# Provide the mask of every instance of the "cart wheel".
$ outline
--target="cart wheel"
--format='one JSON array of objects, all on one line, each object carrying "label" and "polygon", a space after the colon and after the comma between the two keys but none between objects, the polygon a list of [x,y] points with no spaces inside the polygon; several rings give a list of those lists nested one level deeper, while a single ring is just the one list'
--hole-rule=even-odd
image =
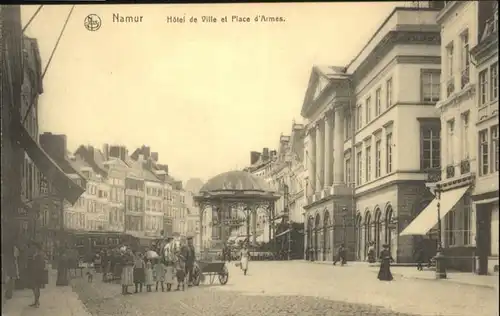
[{"label": "cart wheel", "polygon": [[229,273],[226,266],[224,265],[222,272],[219,273],[219,281],[221,285],[223,285],[227,284],[229,276]]}]

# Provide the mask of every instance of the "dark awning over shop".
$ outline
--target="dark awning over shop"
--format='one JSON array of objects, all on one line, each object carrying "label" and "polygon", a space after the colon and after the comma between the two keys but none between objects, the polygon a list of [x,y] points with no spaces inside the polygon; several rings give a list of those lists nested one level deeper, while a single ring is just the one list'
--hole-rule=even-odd
[{"label": "dark awning over shop", "polygon": [[39,171],[43,173],[48,180],[56,189],[59,194],[72,204],[76,202],[80,196],[84,193],[85,189],[76,184],[57,164],[39,145],[29,134],[22,124],[19,122],[18,130],[21,132],[16,135],[21,147],[24,149],[30,158],[35,164]]}]

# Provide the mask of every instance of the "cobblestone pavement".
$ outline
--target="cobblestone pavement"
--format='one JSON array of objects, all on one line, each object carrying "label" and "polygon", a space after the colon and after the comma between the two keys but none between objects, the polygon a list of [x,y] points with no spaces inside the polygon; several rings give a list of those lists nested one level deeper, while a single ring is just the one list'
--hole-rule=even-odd
[{"label": "cobblestone pavement", "polygon": [[93,316],[182,315],[254,316],[263,315],[325,315],[352,316],[381,315],[385,316],[404,315],[488,316],[495,315],[497,303],[495,290],[487,288],[426,281],[401,279],[396,278],[393,282],[379,282],[373,272],[365,268],[349,266],[343,267],[335,267],[298,262],[252,262],[248,276],[244,276],[233,264],[229,264],[230,277],[227,285],[222,286],[217,283],[211,285],[205,284],[182,292],[158,293],[142,293],[126,296],[120,295],[121,287],[116,284],[105,284],[97,280],[90,284],[81,279],[74,280],[72,286]]}]

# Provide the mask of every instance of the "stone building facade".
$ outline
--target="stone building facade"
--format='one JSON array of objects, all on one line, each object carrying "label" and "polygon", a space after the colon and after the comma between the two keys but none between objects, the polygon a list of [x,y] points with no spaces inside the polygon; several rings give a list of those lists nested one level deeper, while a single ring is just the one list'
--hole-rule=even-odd
[{"label": "stone building facade", "polygon": [[342,243],[348,248],[348,260],[366,260],[369,242],[373,242],[379,251],[384,243],[389,245],[395,259],[399,262],[412,261],[414,237],[398,235],[426,205],[431,199],[425,185],[431,175],[439,169],[439,114],[434,106],[439,99],[440,67],[440,29],[435,20],[439,10],[432,8],[395,8],[358,55],[345,67],[315,66],[312,71],[301,114],[307,121],[304,159],[307,171],[306,182],[307,193],[305,237],[306,241],[306,258],[313,260],[332,260],[336,250]]}]

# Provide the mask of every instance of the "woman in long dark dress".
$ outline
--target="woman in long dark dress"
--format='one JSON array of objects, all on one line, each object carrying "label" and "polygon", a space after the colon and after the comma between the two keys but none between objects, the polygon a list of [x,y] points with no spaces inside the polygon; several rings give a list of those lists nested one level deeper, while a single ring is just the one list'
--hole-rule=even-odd
[{"label": "woman in long dark dress", "polygon": [[33,291],[34,295],[34,303],[29,306],[35,307],[39,307],[40,303],[40,289],[45,283],[44,277],[45,267],[45,261],[41,251],[41,246],[37,243],[32,243],[31,248],[31,255],[28,259],[27,264],[27,279],[29,286]]},{"label": "woman in long dark dress", "polygon": [[390,270],[390,263],[394,261],[391,255],[389,247],[387,244],[383,244],[383,249],[380,254],[380,258],[381,262],[379,271],[378,275],[378,279],[382,281],[391,281],[393,280],[393,276]]}]

